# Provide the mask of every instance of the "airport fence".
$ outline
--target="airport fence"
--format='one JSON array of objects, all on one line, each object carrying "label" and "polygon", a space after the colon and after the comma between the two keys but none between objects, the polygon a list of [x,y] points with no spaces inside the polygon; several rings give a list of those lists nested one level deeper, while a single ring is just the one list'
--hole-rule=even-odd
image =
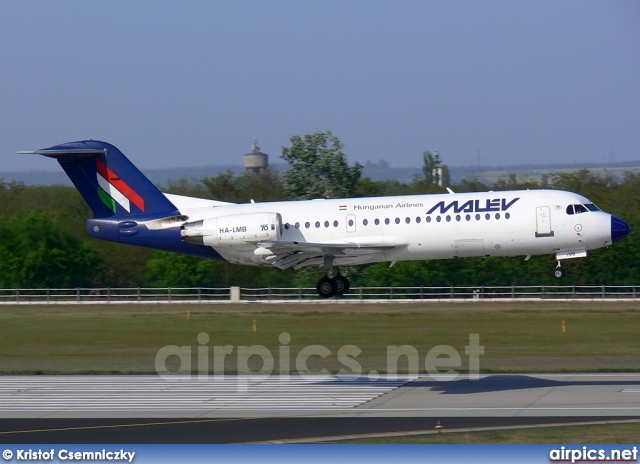
[{"label": "airport fence", "polygon": [[[200,287],[192,288],[78,288],[0,289],[0,304],[38,304],[79,303],[83,304],[98,303],[215,303],[251,302],[323,302],[327,301],[317,295],[315,288],[247,288],[233,287],[211,288]],[[370,301],[489,301],[600,300],[638,300],[638,286],[601,286],[522,286],[426,287],[353,287],[348,294],[334,298],[347,302]]]}]

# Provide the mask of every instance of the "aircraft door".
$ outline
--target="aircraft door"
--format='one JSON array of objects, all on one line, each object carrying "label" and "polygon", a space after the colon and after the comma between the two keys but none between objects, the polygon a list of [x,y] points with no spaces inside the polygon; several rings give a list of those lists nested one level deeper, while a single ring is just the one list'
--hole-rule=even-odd
[{"label": "aircraft door", "polygon": [[356,216],[352,214],[350,214],[346,216],[346,222],[347,232],[355,232],[356,230]]},{"label": "aircraft door", "polygon": [[551,237],[555,235],[551,228],[550,217],[550,207],[546,206],[541,206],[536,208],[536,230],[535,237]]}]

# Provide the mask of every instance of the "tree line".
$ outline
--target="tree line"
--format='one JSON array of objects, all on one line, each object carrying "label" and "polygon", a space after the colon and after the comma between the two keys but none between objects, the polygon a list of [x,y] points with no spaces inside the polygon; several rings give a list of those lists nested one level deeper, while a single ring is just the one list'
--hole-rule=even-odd
[{"label": "tree line", "polygon": [[[227,287],[233,285],[248,287],[314,287],[322,269],[280,270],[274,268],[242,266],[95,240],[86,233],[85,220],[93,215],[75,188],[57,185],[45,186],[27,186],[19,182],[5,182],[0,178],[0,288],[129,287]],[[356,197],[444,193],[447,186],[458,192],[550,188],[568,190],[584,195],[604,210],[622,218],[630,224],[631,232],[625,240],[608,249],[593,250],[586,259],[566,260],[562,266],[568,271],[562,285],[637,285],[640,266],[640,245],[637,232],[640,221],[640,175],[627,171],[623,177],[583,170],[552,173],[539,182],[519,180],[514,174],[489,184],[473,176],[451,185],[434,183],[433,156],[430,152],[423,153],[423,173],[407,183],[392,179],[376,181],[362,175],[362,165],[348,165],[341,141],[329,131],[318,131],[304,136],[293,136],[289,147],[283,147],[282,157],[292,167],[282,174],[268,167],[264,172],[224,173],[213,176],[174,179],[159,187],[165,192],[232,202],[258,202],[302,199]],[[354,286],[453,286],[546,285],[559,284],[550,274],[555,264],[552,256],[534,256],[526,263],[519,257],[399,262],[390,268],[388,262],[342,268]]]}]

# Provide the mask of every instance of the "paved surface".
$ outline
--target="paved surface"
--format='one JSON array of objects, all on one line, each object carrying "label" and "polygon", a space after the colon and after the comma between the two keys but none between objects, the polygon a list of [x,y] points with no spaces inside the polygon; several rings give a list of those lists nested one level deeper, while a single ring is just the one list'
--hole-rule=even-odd
[{"label": "paved surface", "polygon": [[363,377],[340,378],[333,376],[314,376],[302,377],[298,375],[289,377],[270,376],[261,378],[254,376],[236,376],[210,377],[206,380],[198,377],[176,377],[171,380],[164,380],[157,376],[14,376],[0,377],[0,417],[210,417],[267,417],[273,415],[303,415],[334,411],[338,412],[349,411],[366,403],[407,383],[409,379],[388,380],[382,379],[371,381]]},{"label": "paved surface", "polygon": [[463,376],[450,382],[424,376],[394,380],[383,378],[371,381],[366,378],[269,377],[258,380],[252,377],[230,376],[201,380],[196,377],[167,381],[151,376],[0,376],[0,443],[221,443],[267,441],[316,440],[336,435],[380,434],[431,430],[439,420],[445,428],[505,427],[555,423],[602,422],[640,418],[640,374],[541,374],[537,375],[486,375],[474,380]]},{"label": "paved surface", "polygon": [[210,377],[206,380],[186,377],[168,381],[155,376],[12,376],[0,377],[0,418],[16,418],[157,417],[201,418],[256,417],[315,417],[320,416],[351,417],[407,417],[474,416],[497,417],[540,416],[590,416],[623,417],[640,415],[640,374],[543,374],[537,375],[485,375],[476,380],[463,376],[451,382],[425,376],[410,378],[369,380],[365,377],[326,377],[316,376],[281,378],[275,375],[260,379],[249,376]]},{"label": "paved surface", "polygon": [[590,416],[623,417],[640,415],[640,374],[543,374],[537,375],[486,375],[477,380],[462,378],[447,383],[425,377],[421,377],[392,392],[361,406],[377,415],[398,416],[483,416],[488,417],[551,416],[583,417]]},{"label": "paved surface", "polygon": [[[528,428],[566,424],[578,424],[575,419],[559,417],[551,418],[530,417],[508,418],[496,418],[476,417],[435,419],[422,417],[400,418],[369,418],[339,417],[319,418],[308,418],[207,419],[40,419],[0,419],[0,443],[24,444],[45,443],[51,444],[58,443],[150,444],[207,443],[253,443],[257,442],[278,443],[322,442],[347,439],[357,439],[369,437],[422,435],[437,433],[435,426],[439,421],[445,433]],[[604,425],[610,423],[619,423],[630,420],[604,419],[600,418],[581,418],[579,424]],[[640,418],[636,418],[635,422],[640,422]]]}]

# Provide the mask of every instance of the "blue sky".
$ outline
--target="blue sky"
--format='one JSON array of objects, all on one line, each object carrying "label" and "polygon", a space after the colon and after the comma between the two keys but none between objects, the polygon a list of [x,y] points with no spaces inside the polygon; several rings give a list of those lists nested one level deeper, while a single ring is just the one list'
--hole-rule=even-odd
[{"label": "blue sky", "polygon": [[579,163],[640,160],[640,1],[465,1],[378,1],[374,0],[272,1],[70,1],[48,2],[6,0],[0,6],[0,171],[60,170],[54,160],[11,154],[16,150],[37,149],[88,137],[114,143],[142,169],[239,163],[257,135],[262,149],[276,160],[291,136],[329,129],[343,141],[349,162],[386,159],[393,167],[421,166],[422,151],[438,149],[448,165],[539,163]]}]

